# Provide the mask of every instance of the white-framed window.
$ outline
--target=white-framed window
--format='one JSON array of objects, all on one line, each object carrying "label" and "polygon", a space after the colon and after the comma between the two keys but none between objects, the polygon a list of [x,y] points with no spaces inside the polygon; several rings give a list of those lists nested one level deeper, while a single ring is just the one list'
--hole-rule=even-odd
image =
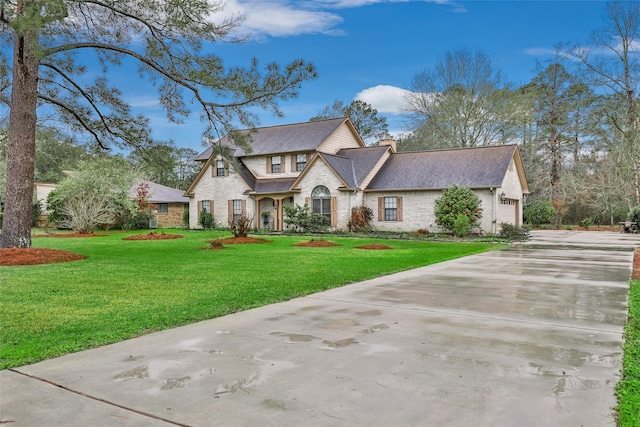
[{"label": "white-framed window", "polygon": [[216,160],[216,176],[218,177],[222,177],[226,175],[226,166],[224,160]]},{"label": "white-framed window", "polygon": [[307,154],[297,154],[296,157],[296,165],[295,170],[298,172],[303,171],[306,166],[307,162]]},{"label": "white-framed window", "polygon": [[282,156],[272,156],[270,166],[271,164],[270,172],[273,173],[281,173],[282,171]]},{"label": "white-framed window", "polygon": [[243,204],[241,199],[234,199],[232,202],[232,219],[234,223],[238,221],[241,217],[243,213]]},{"label": "white-framed window", "polygon": [[329,189],[326,187],[321,185],[314,188],[311,194],[312,213],[320,214],[326,217],[331,221],[331,195]]},{"label": "white-framed window", "polygon": [[384,221],[397,221],[397,197],[384,197]]},{"label": "white-framed window", "polygon": [[378,221],[382,222],[387,221],[394,221],[403,222],[403,208],[402,197],[396,196],[387,196],[385,197],[378,197]]},{"label": "white-framed window", "polygon": [[167,214],[168,212],[168,203],[157,203],[156,206],[156,213],[159,214]]}]

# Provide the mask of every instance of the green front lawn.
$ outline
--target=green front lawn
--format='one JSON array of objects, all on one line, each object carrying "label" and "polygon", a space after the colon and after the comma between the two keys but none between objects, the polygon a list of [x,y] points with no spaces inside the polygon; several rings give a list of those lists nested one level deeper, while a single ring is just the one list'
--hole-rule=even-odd
[{"label": "green front lawn", "polygon": [[636,427],[640,426],[640,280],[632,280],[630,286],[628,306],[628,322],[625,328],[625,339],[623,361],[622,378],[617,384],[616,389],[618,400],[618,425],[622,427]]},{"label": "green front lawn", "polygon": [[[297,297],[358,281],[503,247],[492,243],[461,243],[339,238],[326,238],[343,246],[323,248],[296,247],[292,245],[310,239],[303,237],[266,237],[273,242],[262,244],[228,245],[225,250],[203,250],[211,239],[222,236],[222,232],[182,231],[183,239],[151,241],[125,241],[121,238],[135,233],[116,233],[90,238],[33,238],[33,247],[60,249],[88,256],[85,260],[47,265],[0,268],[0,292],[2,303],[0,314],[0,369],[33,363],[43,359],[123,340],[140,335]],[[360,250],[353,247],[369,243],[384,243],[394,250]]]}]

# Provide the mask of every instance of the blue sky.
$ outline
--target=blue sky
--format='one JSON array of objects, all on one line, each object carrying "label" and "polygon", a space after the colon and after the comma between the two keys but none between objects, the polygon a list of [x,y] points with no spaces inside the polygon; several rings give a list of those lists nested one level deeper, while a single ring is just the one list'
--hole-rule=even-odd
[{"label": "blue sky", "polygon": [[[306,121],[337,99],[348,103],[357,98],[373,105],[387,120],[393,134],[407,131],[401,111],[402,91],[408,89],[415,74],[436,64],[446,53],[465,47],[473,51],[479,50],[488,55],[505,78],[517,86],[527,83],[535,74],[537,60],[543,62],[553,56],[555,46],[561,43],[586,43],[590,33],[604,25],[606,3],[599,1],[471,1],[425,0],[227,0],[227,10],[245,14],[246,18],[241,31],[252,34],[250,40],[242,45],[215,45],[215,50],[229,66],[247,64],[253,56],[265,64],[273,61],[283,64],[297,58],[303,58],[316,66],[320,78],[303,84],[300,96],[280,104],[285,116],[280,119],[268,113],[260,114],[262,126]],[[126,69],[121,74],[113,73],[113,79],[122,79],[122,86],[133,106],[151,117],[155,136],[162,139],[171,139],[180,147],[188,147],[200,152],[203,148],[200,136],[204,128],[196,112],[182,125],[169,125],[158,107],[155,93],[134,80],[126,78]]]}]

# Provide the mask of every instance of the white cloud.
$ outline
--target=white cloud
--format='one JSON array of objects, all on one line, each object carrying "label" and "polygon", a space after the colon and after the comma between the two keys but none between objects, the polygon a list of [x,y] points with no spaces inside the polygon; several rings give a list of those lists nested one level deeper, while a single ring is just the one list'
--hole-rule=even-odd
[{"label": "white cloud", "polygon": [[343,22],[343,18],[334,13],[322,11],[315,8],[308,8],[314,3],[292,4],[287,1],[243,0],[230,0],[226,2],[225,13],[241,14],[246,17],[238,32],[250,32],[255,36],[266,35],[274,37],[292,36],[303,34],[315,34],[319,33],[330,34],[342,34],[335,28]]},{"label": "white cloud", "polygon": [[406,96],[412,92],[398,87],[387,85],[378,85],[364,90],[358,93],[355,97],[356,100],[360,100],[369,104],[375,108],[379,113],[402,114]]},{"label": "white cloud", "polygon": [[238,31],[239,33],[250,32],[255,37],[266,35],[274,37],[294,36],[304,34],[316,34],[341,35],[345,33],[337,27],[344,22],[342,17],[333,11],[337,9],[355,8],[380,3],[401,3],[419,1],[451,6],[454,13],[466,11],[463,6],[449,0],[308,0],[304,1],[284,0],[226,0],[223,15],[244,15],[245,19]]},{"label": "white cloud", "polygon": [[129,105],[134,108],[145,108],[162,107],[159,101],[158,96],[149,96],[143,95],[141,96],[132,96],[127,98]]}]

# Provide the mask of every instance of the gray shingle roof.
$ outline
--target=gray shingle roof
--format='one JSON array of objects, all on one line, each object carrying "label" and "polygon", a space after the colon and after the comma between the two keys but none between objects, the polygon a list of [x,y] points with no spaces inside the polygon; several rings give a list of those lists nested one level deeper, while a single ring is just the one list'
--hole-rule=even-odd
[{"label": "gray shingle roof", "polygon": [[[345,122],[347,118],[338,118],[325,120],[259,128],[253,133],[247,129],[238,132],[245,135],[251,134],[251,142],[252,152],[248,153],[234,145],[227,133],[220,141],[223,146],[235,148],[235,157],[242,157],[248,155],[261,155],[297,152],[315,151],[321,143],[325,141],[335,130]],[[201,161],[207,160],[211,155],[213,148],[209,147],[194,160]]]},{"label": "gray shingle roof", "polygon": [[146,183],[149,187],[148,201],[152,203],[189,203],[189,198],[184,195],[184,190],[180,190],[145,180],[138,180],[132,187],[130,191],[130,196],[131,198],[135,197],[136,189],[140,183]]},{"label": "gray shingle roof", "polygon": [[288,192],[295,181],[296,177],[290,178],[284,178],[257,180],[254,191],[257,193],[267,194],[268,193],[277,193]]},{"label": "gray shingle roof", "polygon": [[369,185],[366,190],[388,190],[443,189],[455,184],[461,186],[472,188],[486,188],[497,187],[501,185],[517,147],[512,145],[471,148],[400,153],[393,154]]},{"label": "gray shingle roof", "polygon": [[336,172],[342,179],[347,184],[348,188],[357,188],[367,176],[383,155],[388,150],[389,146],[370,147],[349,149],[342,149],[335,155],[320,153],[320,155]]}]

